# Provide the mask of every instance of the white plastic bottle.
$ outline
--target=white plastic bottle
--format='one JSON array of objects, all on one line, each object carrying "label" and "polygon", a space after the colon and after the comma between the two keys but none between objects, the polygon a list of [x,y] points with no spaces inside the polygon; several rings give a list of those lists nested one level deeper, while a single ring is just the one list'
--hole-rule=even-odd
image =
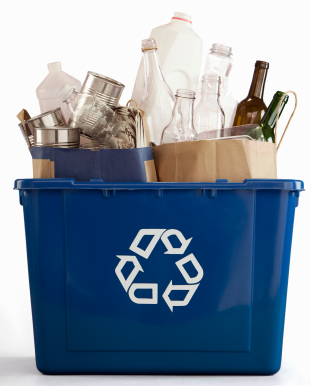
[{"label": "white plastic bottle", "polygon": [[[151,31],[150,38],[154,38],[157,43],[157,54],[162,73],[166,81],[175,95],[177,89],[186,89],[196,91],[198,83],[201,66],[203,45],[202,40],[192,29],[192,16],[179,12],[175,12],[173,17],[170,23],[155,28]],[[133,91],[132,97],[140,106],[144,85],[144,63],[141,61]]]},{"label": "white plastic bottle", "polygon": [[58,95],[59,91],[67,84],[71,86],[78,92],[81,90],[81,82],[68,74],[62,71],[61,64],[60,62],[48,63],[49,74],[46,77],[36,89],[37,99],[38,97],[41,113],[42,113],[61,107],[64,116],[67,122],[68,121],[69,115],[66,103],[62,102]]}]

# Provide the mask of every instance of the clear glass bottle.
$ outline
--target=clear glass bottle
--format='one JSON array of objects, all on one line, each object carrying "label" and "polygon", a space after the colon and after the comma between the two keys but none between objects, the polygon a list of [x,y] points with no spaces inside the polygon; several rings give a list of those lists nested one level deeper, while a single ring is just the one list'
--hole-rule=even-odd
[{"label": "clear glass bottle", "polygon": [[[233,96],[228,87],[228,81],[231,70],[233,65],[232,52],[232,47],[223,44],[214,43],[206,59],[204,74],[206,75],[211,74],[215,74],[221,76],[221,83],[220,90],[219,103],[221,107],[224,112],[224,120],[225,118],[224,127],[232,127],[238,103],[236,99]],[[201,99],[201,88],[198,88],[196,95],[195,109]]]},{"label": "clear glass bottle", "polygon": [[161,144],[181,142],[192,141],[197,139],[197,133],[194,127],[193,122],[193,108],[195,97],[195,92],[190,90],[186,90],[178,89],[176,92],[176,100],[173,111],[170,123],[163,131],[161,140]]},{"label": "clear glass bottle", "polygon": [[202,95],[201,100],[195,110],[194,119],[194,124],[198,134],[198,140],[203,139],[207,139],[211,137],[211,132],[213,132],[212,138],[220,137],[220,131],[224,126],[224,115],[219,104],[219,90],[221,81],[219,76],[214,74],[210,74],[208,75],[204,75],[202,81]]},{"label": "clear glass bottle", "polygon": [[145,111],[150,140],[152,142],[156,145],[160,144],[163,128],[167,126],[170,122],[175,101],[174,95],[163,77],[156,53],[156,42],[153,38],[142,40],[142,49],[144,61],[144,67],[145,77],[144,88],[140,105],[140,108]]}]

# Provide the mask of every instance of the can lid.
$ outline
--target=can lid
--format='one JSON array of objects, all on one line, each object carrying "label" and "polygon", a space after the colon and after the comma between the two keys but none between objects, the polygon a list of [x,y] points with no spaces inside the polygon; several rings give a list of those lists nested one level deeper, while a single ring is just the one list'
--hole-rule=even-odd
[{"label": "can lid", "polygon": [[74,90],[75,89],[71,86],[67,84],[59,91],[58,96],[63,102],[64,102],[71,96]]}]

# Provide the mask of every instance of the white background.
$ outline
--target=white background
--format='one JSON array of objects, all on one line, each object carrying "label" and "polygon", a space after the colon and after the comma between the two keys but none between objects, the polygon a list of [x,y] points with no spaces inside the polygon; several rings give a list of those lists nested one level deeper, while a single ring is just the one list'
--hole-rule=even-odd
[{"label": "white background", "polygon": [[[148,380],[154,384],[249,384],[294,385],[311,384],[311,377],[308,371],[310,355],[310,294],[311,270],[310,241],[311,237],[310,216],[311,197],[310,178],[311,129],[310,124],[311,105],[310,88],[310,13],[306,1],[268,0],[252,1],[248,0],[188,1],[179,0],[135,1],[64,0],[60,1],[1,1],[0,35],[1,39],[1,152],[1,198],[0,203],[1,225],[0,290],[0,357],[34,357],[34,350],[22,208],[19,204],[17,191],[12,190],[15,178],[32,178],[31,157],[17,125],[17,114],[23,107],[33,116],[40,113],[35,89],[47,74],[47,63],[61,60],[64,71],[83,81],[88,70],[94,71],[115,79],[126,85],[121,101],[124,105],[130,98],[141,56],[140,41],[148,37],[152,28],[169,22],[175,11],[187,12],[193,15],[193,28],[204,40],[204,60],[210,46],[216,42],[228,44],[233,47],[234,66],[230,76],[230,86],[236,99],[242,100],[247,94],[251,81],[255,60],[264,60],[270,63],[264,98],[267,106],[277,90],[295,90],[298,95],[298,108],[278,154],[278,178],[304,180],[307,191],[302,193],[295,220],[284,339],[283,362],[281,371],[273,377],[186,377],[158,377],[152,378],[110,377],[105,380],[115,384],[145,384]],[[12,362],[0,361],[3,373],[0,384],[21,384],[26,384],[22,378],[28,376],[29,384],[54,383],[53,378],[40,375],[35,369],[33,359]],[[103,377],[75,378],[74,384],[91,384],[104,381]],[[292,95],[280,121],[280,128],[283,128],[293,106]],[[71,377],[59,377],[54,380],[60,384],[69,384]]]}]

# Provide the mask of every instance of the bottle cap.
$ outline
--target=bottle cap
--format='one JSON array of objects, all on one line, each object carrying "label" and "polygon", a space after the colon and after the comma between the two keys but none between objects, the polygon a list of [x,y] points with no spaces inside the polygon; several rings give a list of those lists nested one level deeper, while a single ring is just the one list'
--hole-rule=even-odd
[{"label": "bottle cap", "polygon": [[171,19],[175,19],[188,22],[188,23],[192,24],[192,16],[188,14],[180,12],[175,12],[173,18]]},{"label": "bottle cap", "polygon": [[67,100],[70,97],[74,90],[74,88],[67,84],[59,91],[58,96],[63,102]]},{"label": "bottle cap", "polygon": [[142,40],[141,45],[141,49],[144,50],[152,50],[157,48],[156,46],[156,42],[154,38],[148,38],[150,39],[146,39]]},{"label": "bottle cap", "polygon": [[255,64],[256,69],[257,68],[261,68],[268,69],[269,67],[269,63],[264,61],[261,61],[257,60]]}]

